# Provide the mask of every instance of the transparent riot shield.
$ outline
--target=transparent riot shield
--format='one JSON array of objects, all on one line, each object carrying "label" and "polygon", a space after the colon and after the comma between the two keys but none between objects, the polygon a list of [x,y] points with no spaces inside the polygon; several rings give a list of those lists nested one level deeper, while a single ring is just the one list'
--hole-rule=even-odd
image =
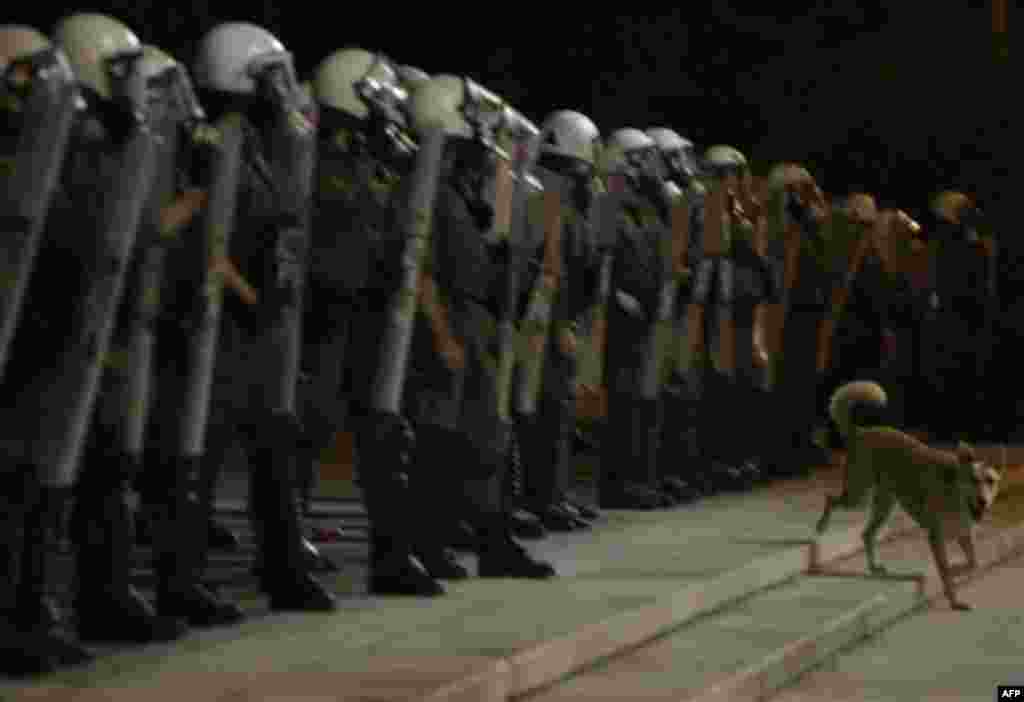
[{"label": "transparent riot shield", "polygon": [[310,209],[313,193],[313,181],[317,151],[315,127],[298,113],[290,113],[275,130],[270,153],[270,167],[283,219],[277,231],[272,255],[274,275],[268,293],[274,307],[274,320],[270,327],[264,371],[267,384],[265,398],[267,408],[288,415],[295,415],[302,346],[302,316],[311,214]]},{"label": "transparent riot shield", "polygon": [[222,263],[227,260],[230,236],[234,228],[236,207],[240,181],[244,140],[244,118],[239,113],[229,113],[218,120],[215,126],[219,146],[216,157],[202,229],[204,240],[204,271],[196,305],[193,329],[188,342],[188,374],[184,380],[184,401],[180,411],[180,459],[197,461],[203,454],[204,450],[221,319],[225,272]]},{"label": "transparent riot shield", "polygon": [[601,193],[595,205],[596,218],[594,243],[600,254],[600,268],[598,289],[591,332],[591,343],[598,368],[592,375],[605,387],[609,387],[608,378],[607,350],[608,308],[611,292],[611,282],[615,248],[618,243],[620,221],[625,184],[621,176],[610,176],[607,180],[607,189]]},{"label": "transparent riot shield", "polygon": [[671,225],[663,231],[660,243],[660,254],[663,276],[654,328],[648,340],[648,346],[641,378],[641,396],[648,400],[656,400],[660,395],[661,388],[667,379],[668,371],[666,361],[671,357],[674,333],[674,309],[683,275],[689,243],[690,208],[685,198],[679,193],[672,193]]},{"label": "transparent riot shield", "polygon": [[[148,226],[138,245],[135,298],[129,301],[129,327],[127,348],[129,361],[126,386],[120,400],[121,439],[123,455],[137,466],[141,463],[153,392],[154,356],[156,345],[156,322],[161,306],[161,292],[163,287],[168,246],[176,240],[181,227],[191,220],[191,203],[187,200],[177,201],[179,174],[179,157],[183,131],[183,122],[192,116],[181,111],[168,90],[161,90],[151,104],[150,125],[158,140],[158,155],[153,187],[147,208]],[[189,209],[186,216],[178,212],[183,206]]]},{"label": "transparent riot shield", "polygon": [[511,165],[501,159],[498,166],[496,193],[496,227],[502,237],[507,253],[503,275],[504,288],[498,329],[497,390],[497,415],[504,423],[511,421],[511,388],[515,361],[516,323],[520,266],[523,254],[523,242],[525,238],[527,194],[528,183],[523,177],[526,173],[520,169],[514,178]]},{"label": "transparent riot shield", "polygon": [[[40,413],[32,444],[32,459],[40,468],[40,479],[45,484],[57,487],[71,486],[74,482],[95,406],[105,357],[108,351],[137,235],[153,182],[157,155],[155,137],[146,124],[140,122],[132,128],[119,147],[113,189],[105,194],[104,214],[95,243],[99,250],[97,267],[87,284],[81,312],[53,373],[49,374],[38,395],[41,407],[48,410]],[[69,235],[81,235],[73,230]]]},{"label": "transparent riot shield", "polygon": [[38,251],[47,213],[58,182],[79,97],[74,77],[65,57],[58,49],[38,55],[33,61],[33,78],[26,108],[24,125],[17,144],[12,173],[4,181],[5,188],[0,206],[0,328],[0,380],[4,373],[10,344],[18,324],[23,300]]},{"label": "transparent riot shield", "polygon": [[413,174],[408,203],[405,210],[407,218],[403,223],[405,241],[402,259],[402,282],[389,304],[385,330],[380,351],[381,358],[371,390],[370,407],[376,412],[393,416],[399,415],[416,315],[421,264],[429,248],[432,232],[433,210],[439,184],[443,151],[446,139],[445,131],[440,125],[425,133],[421,141]]},{"label": "transparent riot shield", "polygon": [[544,363],[552,321],[552,308],[562,277],[563,199],[567,190],[567,184],[563,177],[549,171],[543,171],[541,180],[544,189],[540,196],[541,200],[540,216],[544,237],[544,246],[540,273],[530,293],[529,301],[522,327],[522,379],[516,394],[516,411],[523,416],[533,416],[536,412],[542,385]]}]

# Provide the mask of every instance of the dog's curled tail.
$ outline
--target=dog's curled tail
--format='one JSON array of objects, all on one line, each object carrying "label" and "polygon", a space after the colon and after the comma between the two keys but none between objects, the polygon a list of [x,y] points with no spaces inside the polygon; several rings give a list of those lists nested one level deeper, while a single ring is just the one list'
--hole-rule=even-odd
[{"label": "dog's curled tail", "polygon": [[829,405],[829,414],[843,440],[848,440],[854,426],[860,426],[883,423],[882,419],[889,400],[884,390],[878,383],[871,381],[853,381],[840,387],[832,394]]}]

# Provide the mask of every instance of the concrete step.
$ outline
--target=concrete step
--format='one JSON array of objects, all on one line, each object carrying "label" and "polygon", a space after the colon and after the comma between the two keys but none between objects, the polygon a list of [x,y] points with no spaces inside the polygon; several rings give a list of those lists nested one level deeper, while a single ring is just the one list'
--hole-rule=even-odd
[{"label": "concrete step", "polygon": [[902,621],[814,670],[773,698],[779,702],[805,702],[821,700],[892,702],[907,700],[986,701],[995,699],[994,690],[996,684],[1021,684],[1021,662],[1024,658],[1024,630],[1020,626],[1020,587],[1024,579],[1024,557],[1018,557],[965,584],[961,591],[964,598],[975,605],[973,612],[965,613],[950,610],[940,602]]},{"label": "concrete step", "polygon": [[[740,674],[759,667],[763,661],[806,640],[817,641],[816,653],[845,644],[847,637],[863,632],[867,619],[886,615],[891,609],[911,606],[918,594],[915,581],[895,581],[883,584],[854,579],[824,579],[799,577],[780,586],[758,592],[630,652],[625,653],[539,693],[523,698],[524,702],[566,702],[570,700],[628,699],[641,701],[703,699],[708,690],[714,690],[720,699],[742,699],[743,690],[729,683]],[[745,686],[770,685],[794,672],[788,665],[770,666]],[[822,630],[828,630],[831,637],[821,637]],[[811,662],[806,654],[800,662]]]},{"label": "concrete step", "polygon": [[[630,651],[619,653],[547,688],[521,698],[525,702],[557,702],[589,699],[684,700],[706,702],[722,702],[765,699],[836,655],[940,597],[941,587],[931,563],[927,545],[918,533],[911,533],[882,545],[879,559],[892,565],[892,573],[884,577],[865,577],[863,558],[858,555],[824,567],[822,575],[798,577],[779,586],[759,591]],[[1024,528],[1009,530],[983,529],[978,539],[980,572],[1012,557],[1024,550]]]}]

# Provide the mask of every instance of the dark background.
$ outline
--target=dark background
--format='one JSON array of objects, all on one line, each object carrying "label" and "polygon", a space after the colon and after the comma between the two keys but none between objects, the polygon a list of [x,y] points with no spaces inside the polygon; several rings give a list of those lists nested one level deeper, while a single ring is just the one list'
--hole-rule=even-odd
[{"label": "dark background", "polygon": [[[1009,197],[1010,112],[1016,101],[1008,61],[995,59],[990,0],[970,2],[900,3],[869,2],[774,2],[754,14],[738,9],[739,3],[719,2],[635,17],[590,11],[575,3],[426,4],[410,11],[403,3],[251,2],[241,12],[234,3],[115,1],[77,6],[77,10],[106,12],[128,23],[145,42],[155,43],[189,63],[196,40],[219,20],[248,20],[270,29],[294,52],[302,78],[331,50],[356,44],[432,72],[465,73],[502,95],[538,122],[554,108],[578,109],[592,117],[605,134],[622,126],[671,126],[703,147],[716,143],[734,144],[749,155],[762,172],[775,159],[806,161],[827,191],[838,194],[862,187],[879,194],[884,205],[903,207],[921,216],[929,193],[940,187],[956,187],[975,193],[982,205],[1001,218]],[[67,10],[63,4],[20,3],[10,20],[31,23],[47,33]]]}]

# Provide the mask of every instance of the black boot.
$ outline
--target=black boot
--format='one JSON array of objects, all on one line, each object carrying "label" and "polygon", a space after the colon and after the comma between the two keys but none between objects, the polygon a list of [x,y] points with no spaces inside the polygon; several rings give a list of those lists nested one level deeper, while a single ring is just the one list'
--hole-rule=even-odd
[{"label": "black boot", "polygon": [[444,589],[413,554],[413,530],[425,526],[415,517],[423,513],[423,501],[430,496],[414,496],[410,486],[409,469],[422,448],[418,444],[425,441],[428,448],[433,447],[432,427],[421,430],[420,438],[416,436],[404,418],[389,414],[373,412],[360,419],[356,436],[362,491],[370,522],[371,552],[368,590],[372,594],[428,597],[445,594]]},{"label": "black boot", "polygon": [[564,507],[570,508],[579,514],[579,518],[588,522],[592,522],[600,518],[600,513],[595,509],[588,505],[573,499],[567,496],[563,495],[559,503]]},{"label": "black boot", "polygon": [[0,499],[0,574],[4,581],[0,582],[0,673],[17,677],[53,672],[62,666],[86,664],[94,657],[65,632],[59,608],[49,596],[49,563],[53,529],[60,517],[67,491],[40,490],[35,467],[23,465],[5,475],[3,495]]},{"label": "black boot", "polygon": [[509,429],[509,445],[507,455],[508,463],[502,485],[502,503],[509,530],[518,538],[529,540],[544,539],[547,535],[547,529],[542,520],[525,508],[525,471],[518,431],[514,426]]},{"label": "black boot", "polygon": [[697,499],[702,495],[702,491],[692,475],[696,454],[691,445],[695,433],[693,423],[694,419],[693,398],[684,378],[679,374],[674,374],[665,387],[662,397],[664,411],[658,457],[659,487],[682,503],[690,502]]},{"label": "black boot", "polygon": [[736,458],[736,430],[733,383],[731,378],[709,367],[705,372],[704,391],[700,407],[701,441],[702,456],[706,462],[707,470],[717,491],[741,492],[751,488],[750,473],[739,466],[743,463]]},{"label": "black boot", "polygon": [[5,466],[0,494],[0,673],[6,676],[17,677],[47,673],[57,670],[60,664],[56,657],[34,637],[20,630],[18,623],[17,591],[20,575],[25,532],[25,517],[30,510],[36,509],[39,489],[33,469],[27,466],[10,470],[10,466]]},{"label": "black boot", "polygon": [[131,512],[127,503],[127,490],[132,478],[137,471],[134,461],[126,457],[105,453],[102,446],[92,443],[86,450],[72,523],[73,532],[78,538],[77,562],[78,586],[74,601],[79,634],[85,641],[144,643],[175,640],[186,634],[187,626],[181,619],[159,615],[150,604],[131,584],[131,564],[134,541]]},{"label": "black boot", "polygon": [[546,530],[565,533],[589,528],[589,524],[560,503],[553,503],[530,508],[530,512],[537,518]]},{"label": "black boot", "polygon": [[480,577],[522,578],[543,579],[555,576],[556,572],[550,564],[532,558],[525,549],[513,540],[506,529],[500,515],[493,515],[486,521],[490,523],[481,524],[482,542],[479,554],[478,573]]},{"label": "black boot", "polygon": [[634,483],[609,483],[599,486],[599,505],[601,509],[644,511],[660,509],[665,506],[663,493],[657,492],[646,486]]},{"label": "black boot", "polygon": [[658,467],[661,432],[662,409],[658,399],[638,398],[634,400],[631,418],[635,459],[633,463],[633,478],[636,483],[644,486],[657,495],[662,508],[674,507],[679,501],[671,494],[661,489]]},{"label": "black boot", "polygon": [[664,505],[663,494],[633,480],[634,471],[629,468],[635,461],[636,430],[637,424],[632,416],[633,398],[626,393],[611,392],[609,397],[608,420],[602,437],[601,464],[598,486],[598,502],[601,509],[639,510],[644,511],[658,509]]},{"label": "black boot", "polygon": [[164,502],[156,512],[158,516],[155,562],[157,578],[157,610],[162,615],[184,619],[193,627],[211,627],[235,624],[245,618],[242,610],[233,603],[225,601],[202,584],[201,579],[210,533],[209,505],[201,503],[200,474],[202,463],[200,458],[184,459],[158,462],[154,453],[149,470],[158,469],[167,480]]},{"label": "black boot", "polygon": [[743,478],[745,489],[750,489],[764,480],[759,449],[757,425],[763,418],[758,415],[759,400],[758,389],[750,378],[740,374],[733,378],[728,378],[726,386],[729,399],[728,405],[733,415],[731,426],[744,427],[744,436],[739,440],[734,440],[731,445],[734,449],[731,463],[737,467]]},{"label": "black boot", "polygon": [[458,506],[452,499],[453,489],[450,476],[438,473],[435,462],[446,446],[445,431],[437,427],[423,427],[413,450],[408,474],[393,478],[390,487],[381,486],[384,490],[393,494],[395,499],[408,500],[408,519],[416,524],[414,530],[409,532],[412,554],[425,569],[431,578],[442,580],[461,580],[469,577],[469,573],[457,560],[447,541],[455,527],[455,517],[459,512]]},{"label": "black boot", "polygon": [[260,577],[262,588],[269,597],[271,610],[331,612],[336,609],[336,600],[311,573],[305,550],[295,487],[293,464],[300,430],[293,416],[273,412],[257,430],[260,435],[250,436],[250,502],[257,541],[262,547],[263,566]]}]

